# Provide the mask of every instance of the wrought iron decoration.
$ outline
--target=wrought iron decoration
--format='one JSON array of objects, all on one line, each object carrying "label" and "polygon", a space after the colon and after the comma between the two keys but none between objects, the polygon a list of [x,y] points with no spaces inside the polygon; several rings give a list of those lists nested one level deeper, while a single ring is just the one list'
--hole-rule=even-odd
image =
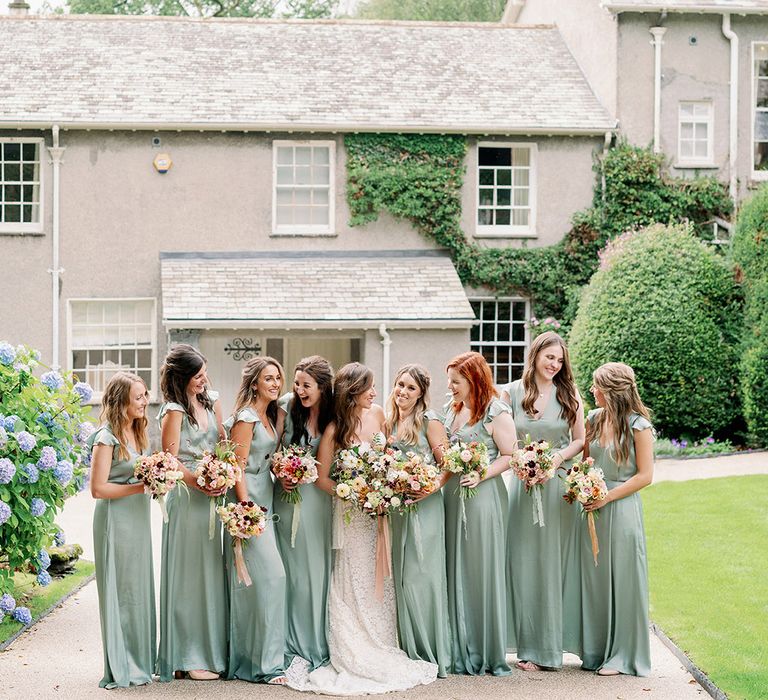
[{"label": "wrought iron decoration", "polygon": [[239,361],[248,360],[261,354],[261,343],[250,338],[234,338],[224,347],[225,353],[232,356],[232,360]]}]

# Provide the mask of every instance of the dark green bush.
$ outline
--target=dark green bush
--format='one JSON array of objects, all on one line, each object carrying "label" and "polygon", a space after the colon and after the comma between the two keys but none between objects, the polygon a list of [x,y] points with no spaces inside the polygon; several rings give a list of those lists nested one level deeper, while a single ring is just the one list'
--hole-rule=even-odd
[{"label": "dark green bush", "polygon": [[655,426],[668,436],[704,437],[730,425],[739,415],[737,380],[738,339],[741,320],[739,290],[727,261],[693,235],[689,228],[681,225],[666,226],[658,224],[638,231],[627,233],[612,241],[601,254],[601,265],[583,292],[570,338],[570,348],[579,386],[585,391],[590,384],[593,370],[607,361],[623,361],[634,368],[643,400],[653,410]]}]

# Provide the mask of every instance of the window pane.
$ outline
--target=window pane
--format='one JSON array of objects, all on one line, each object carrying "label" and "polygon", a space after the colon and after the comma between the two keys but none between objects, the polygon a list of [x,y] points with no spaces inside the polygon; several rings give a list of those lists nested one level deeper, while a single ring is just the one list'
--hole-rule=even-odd
[{"label": "window pane", "polygon": [[495,211],[495,221],[496,225],[510,225],[510,210],[504,209],[500,209]]},{"label": "window pane", "polygon": [[517,209],[513,211],[513,222],[512,222],[514,226],[528,226],[529,218],[529,210],[525,209]]},{"label": "window pane", "polygon": [[754,168],[757,170],[763,170],[768,169],[768,142],[760,142],[755,144],[755,155]]},{"label": "window pane", "polygon": [[474,314],[475,314],[476,319],[480,317],[482,302],[476,301],[471,301],[470,303]]},{"label": "window pane", "polygon": [[279,166],[281,164],[286,165],[293,163],[293,147],[277,147],[277,162]]},{"label": "window pane", "polygon": [[501,366],[496,369],[496,375],[494,379],[496,384],[507,384],[510,380],[509,369],[505,366]]},{"label": "window pane", "polygon": [[31,203],[35,201],[35,192],[36,186],[32,185],[22,185],[22,197],[24,202]]},{"label": "window pane", "polygon": [[294,194],[294,203],[301,205],[309,205],[311,202],[311,189],[296,189],[293,194]]},{"label": "window pane", "polygon": [[512,362],[521,364],[524,362],[525,348],[524,346],[511,346],[511,354]]},{"label": "window pane", "polygon": [[329,212],[328,208],[324,207],[311,207],[311,223],[314,225],[328,225]]},{"label": "window pane", "polygon": [[510,346],[499,346],[497,349],[497,361],[499,364],[508,365],[510,360]]},{"label": "window pane", "polygon": [[473,325],[470,331],[470,338],[472,342],[477,342],[479,339],[480,330],[480,326],[478,325]]},{"label": "window pane", "polygon": [[295,175],[295,184],[306,185],[311,184],[311,168],[307,166],[297,166],[294,171]]},{"label": "window pane", "polygon": [[28,161],[37,161],[38,159],[37,151],[38,151],[38,143],[26,143],[22,145],[22,152],[23,160]]},{"label": "window pane", "polygon": [[276,194],[276,201],[278,205],[290,205],[293,200],[293,190],[286,188],[278,188]]},{"label": "window pane", "polygon": [[314,164],[325,165],[330,164],[330,147],[313,147],[313,160]]},{"label": "window pane", "polygon": [[756,93],[756,107],[768,107],[768,80],[763,79],[757,80]]},{"label": "window pane", "polygon": [[312,161],[312,151],[311,147],[304,147],[300,146],[295,148],[295,163],[303,165],[311,165]]},{"label": "window pane", "polygon": [[311,224],[311,214],[310,207],[297,207],[299,206],[293,208],[294,216],[294,222],[298,225],[306,225]]},{"label": "window pane", "polygon": [[478,209],[478,224],[482,226],[485,225],[492,225],[493,221],[493,211],[489,209]]},{"label": "window pane", "polygon": [[278,206],[276,213],[276,221],[277,225],[289,225],[293,223],[292,216],[292,210],[290,207]]},{"label": "window pane", "polygon": [[21,177],[21,168],[20,164],[16,163],[5,163],[4,170],[4,180],[7,182],[20,181]]},{"label": "window pane", "polygon": [[494,202],[493,201],[493,189],[480,189],[479,198],[481,206],[492,206]]},{"label": "window pane", "polygon": [[694,113],[694,105],[691,103],[681,103],[679,112],[680,116],[686,116],[691,117]]},{"label": "window pane", "polygon": [[706,141],[700,141],[696,142],[695,149],[695,156],[698,158],[706,158],[708,154],[707,144]]},{"label": "window pane", "polygon": [[500,342],[508,342],[510,339],[510,327],[509,323],[499,323],[497,326],[497,340]]},{"label": "window pane", "polygon": [[757,60],[757,72],[759,76],[768,76],[768,60]]},{"label": "window pane", "polygon": [[760,111],[755,113],[755,141],[768,141],[768,112],[764,112]]},{"label": "window pane", "polygon": [[694,135],[694,128],[692,123],[681,123],[680,133],[681,139],[692,139]]},{"label": "window pane", "polygon": [[21,144],[17,143],[5,143],[3,151],[3,160],[7,162],[17,162],[21,160]]},{"label": "window pane", "polygon": [[525,339],[525,328],[524,324],[515,323],[517,324],[513,324],[512,335],[512,340],[516,342],[523,342]]},{"label": "window pane", "polygon": [[21,185],[5,185],[4,190],[4,202],[12,202],[16,203],[21,201]]},{"label": "window pane", "polygon": [[516,321],[525,322],[527,319],[527,314],[526,303],[523,301],[513,302],[512,307],[513,319]]},{"label": "window pane", "polygon": [[484,166],[507,166],[511,165],[511,149],[507,147],[480,147],[478,156],[479,160],[479,165]]},{"label": "window pane", "polygon": [[317,205],[319,204],[326,205],[329,203],[329,194],[327,189],[318,188],[320,189],[312,189],[312,202]]},{"label": "window pane", "polygon": [[511,203],[511,189],[497,189],[497,206],[509,206]]},{"label": "window pane", "polygon": [[695,125],[695,138],[699,140],[707,140],[707,125],[699,123]]},{"label": "window pane", "polygon": [[326,166],[316,166],[312,168],[312,180],[313,184],[329,184],[329,168]]},{"label": "window pane", "polygon": [[520,189],[516,188],[514,191],[514,202],[515,206],[528,206],[529,202],[529,189]]},{"label": "window pane", "polygon": [[681,157],[686,158],[693,157],[693,142],[689,140],[681,140],[680,145],[680,153]]},{"label": "window pane", "polygon": [[515,186],[529,186],[529,175],[530,171],[527,169],[516,169],[514,172],[514,182]]},{"label": "window pane", "polygon": [[294,174],[293,167],[277,167],[277,184],[293,184],[294,181],[293,172]]},{"label": "window pane", "polygon": [[490,323],[484,323],[482,326],[482,340],[487,342],[491,342],[495,340],[494,325]]},{"label": "window pane", "polygon": [[4,213],[3,220],[6,222],[21,222],[21,209],[20,205],[13,205],[5,204],[3,212]]},{"label": "window pane", "polygon": [[708,118],[710,113],[711,105],[707,103],[698,103],[694,105],[694,115],[698,117],[704,118]]},{"label": "window pane", "polygon": [[511,302],[499,301],[497,304],[497,315],[499,320],[509,320],[511,312]]},{"label": "window pane", "polygon": [[526,166],[530,165],[530,157],[531,149],[527,148],[515,148],[512,153],[513,157],[513,162],[515,166]]},{"label": "window pane", "polygon": [[479,173],[479,183],[481,186],[484,185],[492,186],[494,183],[494,171],[490,169],[481,169]]},{"label": "window pane", "polygon": [[496,184],[502,186],[507,186],[511,184],[512,174],[512,169],[501,169],[496,172]]},{"label": "window pane", "polygon": [[494,321],[496,317],[496,304],[492,302],[484,302],[482,310],[482,319],[489,321]]}]

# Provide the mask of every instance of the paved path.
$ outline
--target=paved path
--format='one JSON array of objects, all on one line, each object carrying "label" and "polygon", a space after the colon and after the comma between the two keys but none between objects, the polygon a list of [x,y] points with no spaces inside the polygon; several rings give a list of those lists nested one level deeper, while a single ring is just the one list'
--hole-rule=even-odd
[{"label": "paved path", "polygon": [[[96,586],[91,583],[19,638],[0,657],[0,698],[106,698],[106,691],[100,690],[97,684],[102,672],[102,662]],[[388,694],[386,698],[449,698],[459,700],[496,699],[567,700],[581,698],[592,700],[669,700],[705,699],[709,697],[655,636],[651,634],[652,676],[648,678],[620,677],[603,678],[581,671],[576,657],[566,656],[564,670],[558,673],[525,673],[517,671],[507,678],[454,676],[404,693]],[[176,681],[168,684],[156,683],[145,687],[113,692],[143,698],[269,698],[300,699],[302,695],[292,690],[237,681],[202,683]],[[656,463],[655,482],[762,473],[768,473],[768,452],[694,460],[662,460]],[[69,500],[58,521],[67,534],[68,541],[82,543],[85,558],[93,559],[91,523],[94,502],[87,492]],[[159,571],[160,516],[158,508],[152,507],[152,518],[156,575]]]}]

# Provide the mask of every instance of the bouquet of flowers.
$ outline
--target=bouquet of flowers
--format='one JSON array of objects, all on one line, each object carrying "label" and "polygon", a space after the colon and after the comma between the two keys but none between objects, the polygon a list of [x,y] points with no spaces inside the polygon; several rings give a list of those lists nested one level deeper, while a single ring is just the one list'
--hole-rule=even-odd
[{"label": "bouquet of flowers", "polygon": [[527,435],[522,449],[516,451],[510,463],[513,472],[523,483],[526,493],[532,494],[533,502],[533,523],[545,527],[541,497],[541,490],[544,484],[554,477],[556,471],[553,455],[548,442],[543,440],[534,441]]},{"label": "bouquet of flowers", "polygon": [[215,518],[216,506],[219,500],[227,490],[235,485],[242,478],[242,469],[235,453],[235,444],[228,440],[220,440],[214,447],[213,452],[205,451],[197,463],[195,474],[198,486],[208,491],[220,491],[222,495],[210,496],[209,539],[213,539],[215,528]]},{"label": "bouquet of flowers", "polygon": [[[310,448],[297,445],[290,445],[276,452],[272,458],[272,471],[278,479],[286,479],[297,486],[313,483],[318,477],[317,466],[318,462],[311,453]],[[291,532],[291,546],[295,547],[295,539],[300,521],[300,507],[302,496],[299,488],[295,488],[289,491],[283,490],[281,500],[294,504]]]},{"label": "bouquet of flowers", "polygon": [[432,493],[437,487],[440,470],[432,463],[427,461],[420,455],[412,451],[408,451],[403,459],[388,474],[388,480],[391,486],[401,499],[403,511],[416,511],[417,505],[414,500],[414,496],[422,494],[426,495]]},{"label": "bouquet of flowers", "polygon": [[[584,460],[575,462],[567,471],[565,477],[566,490],[563,497],[569,503],[579,502],[582,506],[606,499],[607,493],[607,486],[604,479],[603,471],[599,468],[595,467],[593,458],[589,457]],[[591,511],[586,513],[593,554],[594,563],[597,567],[597,558],[599,551],[599,545],[594,520],[600,513]],[[582,516],[585,513],[582,508]]]},{"label": "bouquet of flowers", "polygon": [[[484,478],[490,465],[488,454],[488,449],[485,443],[473,441],[468,443],[460,440],[455,440],[449,444],[443,453],[443,468],[454,474],[465,475],[477,474],[480,479]],[[467,487],[459,485],[460,492],[461,512],[465,535],[467,538],[467,526],[465,506],[465,500],[474,497],[477,493],[477,487]]]},{"label": "bouquet of flowers", "polygon": [[235,556],[235,563],[238,581],[248,586],[253,585],[244,560],[242,548],[245,541],[251,538],[260,536],[264,531],[269,520],[275,520],[276,516],[267,516],[268,509],[251,501],[241,501],[219,506],[217,510],[219,517],[227,531],[233,539],[233,545]]},{"label": "bouquet of flowers", "polygon": [[186,488],[183,479],[183,474],[179,460],[169,452],[158,451],[148,456],[143,456],[137,459],[134,468],[134,475],[137,480],[144,484],[144,491],[158,501],[163,517],[164,522],[168,523],[168,516],[164,496],[179,484]]}]

